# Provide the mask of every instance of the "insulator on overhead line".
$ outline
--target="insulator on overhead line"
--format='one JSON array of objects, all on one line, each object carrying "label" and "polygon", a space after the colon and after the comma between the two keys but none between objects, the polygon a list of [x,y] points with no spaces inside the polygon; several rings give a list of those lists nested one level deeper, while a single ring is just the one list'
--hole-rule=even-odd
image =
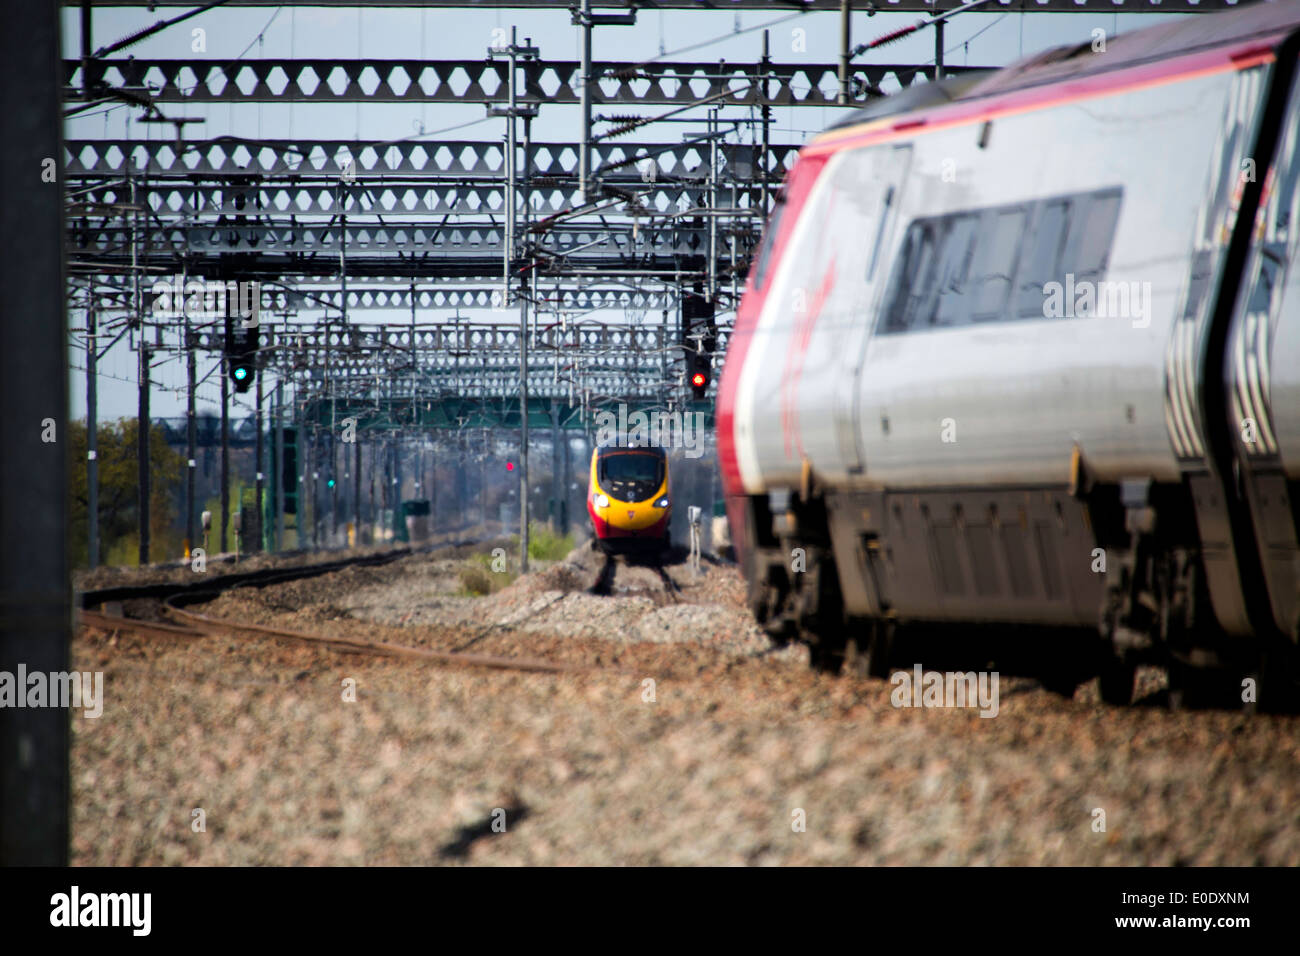
[{"label": "insulator on overhead line", "polygon": [[609,130],[604,134],[606,138],[613,138],[635,130],[645,124],[648,121],[644,119],[637,119],[615,127]]}]

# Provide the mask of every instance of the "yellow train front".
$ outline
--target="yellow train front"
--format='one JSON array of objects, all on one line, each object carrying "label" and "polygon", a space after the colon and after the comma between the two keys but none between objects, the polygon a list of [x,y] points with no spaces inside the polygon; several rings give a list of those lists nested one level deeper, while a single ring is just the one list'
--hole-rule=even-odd
[{"label": "yellow train front", "polygon": [[592,454],[587,505],[592,520],[596,546],[607,552],[666,549],[669,544],[669,526],[671,515],[668,459],[664,450],[656,447],[599,447]]}]

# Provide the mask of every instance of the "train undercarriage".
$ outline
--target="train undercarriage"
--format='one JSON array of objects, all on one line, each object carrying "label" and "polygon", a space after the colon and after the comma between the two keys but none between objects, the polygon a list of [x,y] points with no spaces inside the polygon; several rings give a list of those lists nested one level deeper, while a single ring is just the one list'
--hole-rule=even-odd
[{"label": "train undercarriage", "polygon": [[1090,486],[1081,468],[1069,488],[885,492],[796,491],[744,499],[747,548],[742,554],[750,608],[770,636],[808,643],[817,668],[886,678],[893,667],[944,661],[958,669],[998,666],[1034,676],[1050,689],[1071,697],[1078,685],[1096,676],[1102,700],[1117,705],[1133,703],[1136,669],[1143,664],[1166,668],[1169,704],[1173,708],[1215,707],[1292,712],[1300,698],[1296,646],[1282,635],[1228,634],[1216,617],[1205,566],[1218,557],[1195,540],[1194,483],[1170,485],[1140,481]]}]

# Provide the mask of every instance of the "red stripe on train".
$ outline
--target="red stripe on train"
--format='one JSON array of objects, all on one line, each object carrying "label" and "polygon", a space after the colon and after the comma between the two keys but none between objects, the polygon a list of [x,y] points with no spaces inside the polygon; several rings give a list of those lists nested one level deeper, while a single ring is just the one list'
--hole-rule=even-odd
[{"label": "red stripe on train", "polygon": [[[740,520],[739,502],[744,494],[736,451],[735,425],[735,405],[741,371],[765,301],[765,291],[754,287],[756,270],[751,267],[728,346],[723,370],[719,380],[716,410],[716,429],[720,468],[733,544],[738,554],[744,549],[743,526]],[[808,158],[801,156],[786,176],[784,206],[766,270],[766,280],[769,287],[802,207],[827,159],[823,157]]]}]

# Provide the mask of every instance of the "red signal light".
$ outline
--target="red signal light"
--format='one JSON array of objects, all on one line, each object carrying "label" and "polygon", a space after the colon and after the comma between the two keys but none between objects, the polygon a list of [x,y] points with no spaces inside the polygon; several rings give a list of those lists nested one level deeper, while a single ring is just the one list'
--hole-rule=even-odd
[{"label": "red signal light", "polygon": [[706,384],[707,379],[703,372],[695,372],[692,377],[692,385],[697,388],[702,387]]},{"label": "red signal light", "polygon": [[507,471],[512,471],[514,470],[514,466],[513,462],[508,461],[507,464]]}]

